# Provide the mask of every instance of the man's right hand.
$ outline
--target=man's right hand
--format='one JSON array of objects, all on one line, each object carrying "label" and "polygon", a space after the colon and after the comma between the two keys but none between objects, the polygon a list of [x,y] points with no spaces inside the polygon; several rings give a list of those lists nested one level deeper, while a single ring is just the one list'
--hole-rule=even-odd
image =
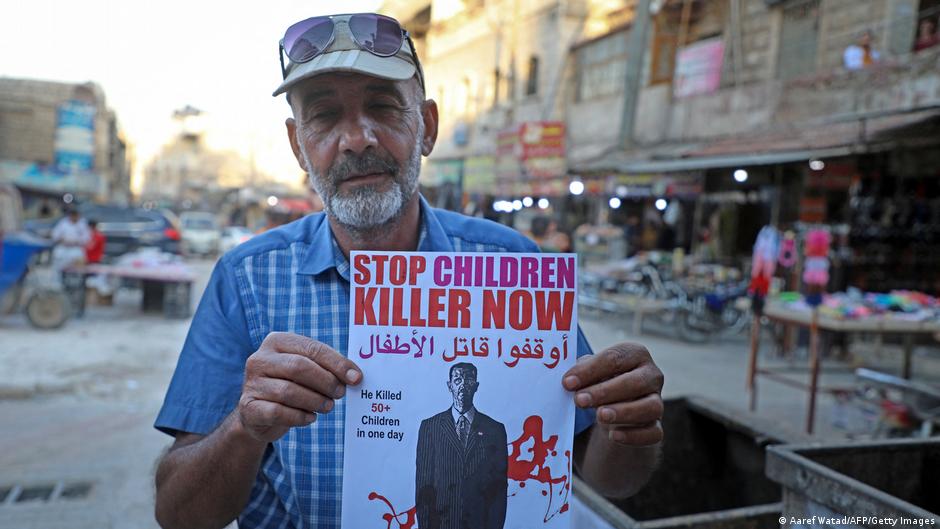
[{"label": "man's right hand", "polygon": [[290,333],[277,332],[268,334],[258,350],[249,357],[246,363],[244,386],[235,414],[244,430],[257,441],[269,443],[283,436],[291,427],[306,426],[315,421],[317,413],[329,413],[335,406],[334,400],[344,396],[348,385],[358,384],[362,379],[362,373],[353,362],[325,344],[310,338]]}]

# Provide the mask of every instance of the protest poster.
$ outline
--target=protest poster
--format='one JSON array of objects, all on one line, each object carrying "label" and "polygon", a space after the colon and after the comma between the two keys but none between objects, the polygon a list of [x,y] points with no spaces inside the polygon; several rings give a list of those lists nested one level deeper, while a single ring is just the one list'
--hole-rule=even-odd
[{"label": "protest poster", "polygon": [[563,389],[561,379],[577,358],[577,292],[576,255],[567,254],[435,253],[352,252],[349,356],[363,370],[363,382],[347,391],[342,516],[342,527],[396,529],[463,527],[486,528],[571,528],[572,447],[575,411],[571,393]]}]

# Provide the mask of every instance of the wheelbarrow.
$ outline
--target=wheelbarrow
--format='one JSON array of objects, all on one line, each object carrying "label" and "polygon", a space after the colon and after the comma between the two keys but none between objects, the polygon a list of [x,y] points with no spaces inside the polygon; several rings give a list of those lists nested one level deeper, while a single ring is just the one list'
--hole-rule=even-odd
[{"label": "wheelbarrow", "polygon": [[50,242],[24,232],[4,233],[0,245],[0,314],[6,314],[24,310],[30,323],[36,328],[51,329],[61,327],[71,315],[71,306],[68,298],[55,271],[47,267],[35,266],[38,256],[52,247]]}]

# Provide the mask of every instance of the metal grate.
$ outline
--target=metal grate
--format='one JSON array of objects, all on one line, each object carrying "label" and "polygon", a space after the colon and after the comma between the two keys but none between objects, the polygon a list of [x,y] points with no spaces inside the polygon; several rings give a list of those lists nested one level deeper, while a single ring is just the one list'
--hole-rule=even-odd
[{"label": "metal grate", "polygon": [[51,503],[61,501],[71,501],[84,499],[90,495],[93,489],[93,482],[67,482],[60,481],[53,483],[24,485],[0,486],[0,507],[19,504]]},{"label": "metal grate", "polygon": [[59,497],[60,499],[71,500],[82,499],[90,495],[93,485],[87,482],[80,482],[71,484],[64,487]]},{"label": "metal grate", "polygon": [[55,485],[39,485],[22,488],[20,493],[16,498],[15,503],[40,502],[46,502],[51,498],[55,488]]}]

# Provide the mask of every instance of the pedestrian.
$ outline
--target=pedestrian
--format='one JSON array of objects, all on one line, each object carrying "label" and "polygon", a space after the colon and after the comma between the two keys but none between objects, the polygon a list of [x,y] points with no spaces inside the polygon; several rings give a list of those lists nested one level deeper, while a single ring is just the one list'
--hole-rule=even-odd
[{"label": "pedestrian", "polygon": [[917,52],[933,47],[940,44],[940,31],[938,31],[937,24],[933,19],[928,17],[921,20],[919,24],[917,37],[914,46],[914,51]]},{"label": "pedestrian", "polygon": [[543,252],[567,252],[571,250],[570,239],[565,233],[558,230],[557,224],[554,219],[544,215],[537,215],[531,220],[530,229],[530,235],[533,240]]},{"label": "pedestrian", "polygon": [[857,41],[846,48],[843,54],[844,66],[847,70],[858,70],[870,67],[880,61],[881,57],[879,52],[872,46],[873,35],[870,30],[866,30],[859,34]]},{"label": "pedestrian", "polygon": [[86,256],[85,248],[91,237],[86,221],[82,218],[79,211],[73,207],[69,207],[66,212],[66,216],[58,221],[52,231],[51,236],[55,245],[52,252],[52,264],[53,268],[60,271],[67,268],[84,264]]},{"label": "pedestrian", "polygon": [[97,229],[98,221],[93,219],[88,221],[89,235],[89,240],[85,248],[86,254],[86,262],[90,264],[100,263],[103,258],[106,241],[106,237],[101,231]]},{"label": "pedestrian", "polygon": [[[536,246],[520,234],[494,223],[431,208],[417,190],[421,156],[431,154],[438,134],[438,110],[434,101],[425,99],[423,72],[409,37],[396,20],[372,13],[309,18],[288,28],[281,47],[283,81],[274,94],[286,93],[292,114],[285,124],[295,158],[324,202],[325,211],[261,234],[224,255],[217,264],[195,315],[155,427],[176,437],[156,470],[156,516],[162,527],[223,527],[237,518],[240,527],[340,527],[345,402],[341,398],[364,378],[358,366],[345,356],[348,340],[350,251],[536,251]],[[654,469],[662,435],[662,375],[643,346],[619,343],[595,356],[579,331],[578,354],[587,356],[565,375],[565,388],[576,395],[579,452],[574,456],[583,478],[605,495],[631,495],[645,483]]]}]

